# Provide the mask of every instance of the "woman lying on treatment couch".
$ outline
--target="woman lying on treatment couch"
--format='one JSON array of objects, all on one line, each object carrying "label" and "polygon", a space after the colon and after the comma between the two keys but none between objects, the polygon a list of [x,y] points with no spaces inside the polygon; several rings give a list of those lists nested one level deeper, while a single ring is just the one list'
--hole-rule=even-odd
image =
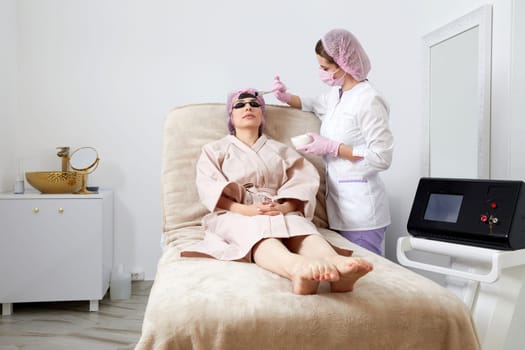
[{"label": "woman lying on treatment couch", "polygon": [[230,135],[205,145],[198,161],[196,182],[200,198],[210,213],[203,218],[205,236],[203,240],[188,247],[180,254],[185,257],[209,257],[221,260],[252,262],[291,281],[293,292],[297,294],[316,294],[320,281],[329,281],[332,292],[348,292],[352,290],[356,281],[373,269],[372,264],[362,259],[351,257],[351,252],[333,246],[325,240],[311,221],[315,207],[315,198],[319,185],[319,175],[313,165],[289,146],[268,138],[263,134],[265,101],[254,89],[244,89],[229,94],[226,106]]}]

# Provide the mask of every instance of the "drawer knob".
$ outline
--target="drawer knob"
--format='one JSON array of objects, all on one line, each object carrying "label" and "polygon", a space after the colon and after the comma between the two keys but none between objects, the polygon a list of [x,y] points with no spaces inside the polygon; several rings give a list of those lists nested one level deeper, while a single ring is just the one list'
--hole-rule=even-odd
[{"label": "drawer knob", "polygon": [[37,213],[39,213],[39,209],[40,208],[37,207],[33,208],[33,212],[36,214]]},{"label": "drawer knob", "polygon": [[62,214],[64,211],[64,209],[60,207],[59,209],[58,207],[58,213]]}]

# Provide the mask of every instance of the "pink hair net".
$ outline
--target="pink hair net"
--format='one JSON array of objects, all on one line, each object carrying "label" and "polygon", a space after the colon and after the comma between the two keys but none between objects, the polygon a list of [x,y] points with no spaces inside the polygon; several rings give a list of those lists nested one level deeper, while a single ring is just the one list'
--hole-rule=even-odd
[{"label": "pink hair net", "polygon": [[265,119],[264,115],[265,111],[265,101],[262,95],[258,93],[258,91],[254,89],[250,88],[245,88],[247,89],[243,89],[229,93],[227,97],[226,108],[228,119],[228,129],[233,136],[235,134],[235,130],[231,116],[234,102],[236,102],[241,94],[245,93],[253,95],[256,99],[261,105],[263,116],[261,125],[259,129],[259,133],[261,134],[265,124]]},{"label": "pink hair net", "polygon": [[359,81],[366,79],[371,68],[370,60],[357,38],[350,32],[344,29],[334,29],[325,34],[321,40],[324,49],[333,59],[338,66],[355,79]]}]

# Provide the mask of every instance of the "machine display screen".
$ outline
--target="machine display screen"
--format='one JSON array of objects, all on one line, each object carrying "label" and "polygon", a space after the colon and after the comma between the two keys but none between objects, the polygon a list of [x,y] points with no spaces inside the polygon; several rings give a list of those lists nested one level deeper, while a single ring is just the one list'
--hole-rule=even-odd
[{"label": "machine display screen", "polygon": [[463,199],[462,195],[443,194],[431,193],[427,205],[423,219],[427,220],[452,223],[456,223],[458,218],[461,206]]}]

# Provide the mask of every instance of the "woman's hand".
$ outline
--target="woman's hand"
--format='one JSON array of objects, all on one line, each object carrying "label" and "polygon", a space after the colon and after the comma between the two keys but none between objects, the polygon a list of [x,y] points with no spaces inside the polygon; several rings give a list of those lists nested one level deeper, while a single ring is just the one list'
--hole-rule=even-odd
[{"label": "woman's hand", "polygon": [[217,205],[218,208],[226,210],[243,215],[247,216],[266,215],[273,216],[281,214],[286,214],[290,212],[297,211],[301,208],[302,201],[294,199],[281,199],[274,201],[267,200],[259,204],[243,204],[235,202],[225,196],[221,196]]},{"label": "woman's hand", "polygon": [[281,210],[284,210],[283,205],[276,202],[270,201],[266,202],[264,202],[258,205],[257,204],[258,215],[264,215],[273,216],[286,213]]},{"label": "woman's hand", "polygon": [[312,138],[312,142],[302,146],[298,147],[297,146],[297,150],[303,151],[310,154],[314,154],[319,156],[323,156],[328,154],[334,157],[337,157],[339,153],[339,147],[342,143],[327,138],[312,132],[306,134]]},{"label": "woman's hand", "polygon": [[285,203],[281,203],[269,201],[264,202],[259,204],[249,204],[233,203],[229,207],[229,211],[237,213],[245,216],[249,216],[264,215],[273,216],[281,214],[285,214],[290,211],[290,205]]},{"label": "woman's hand", "polygon": [[287,92],[286,86],[281,82],[279,76],[276,76],[272,85],[272,91],[274,91],[274,94],[277,99],[282,102],[289,104],[292,96],[291,94]]},{"label": "woman's hand", "polygon": [[300,205],[300,201],[293,199],[283,199],[285,200],[270,201],[264,202],[258,205],[259,215],[266,215],[273,216],[281,214],[286,214],[297,210]]}]

